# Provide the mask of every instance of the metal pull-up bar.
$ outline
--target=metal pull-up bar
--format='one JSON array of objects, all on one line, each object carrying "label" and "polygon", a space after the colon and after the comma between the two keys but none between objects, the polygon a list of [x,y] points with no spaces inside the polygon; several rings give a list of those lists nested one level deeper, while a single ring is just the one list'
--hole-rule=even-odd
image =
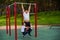
[{"label": "metal pull-up bar", "polygon": [[34,5],[37,3],[24,3],[16,2],[16,4],[25,4],[30,5],[28,4]]},{"label": "metal pull-up bar", "polygon": [[[31,4],[32,5],[36,5],[36,3],[26,3],[16,2],[16,4],[24,4],[28,5]],[[14,3],[10,5],[9,6],[15,5],[14,4]]]}]

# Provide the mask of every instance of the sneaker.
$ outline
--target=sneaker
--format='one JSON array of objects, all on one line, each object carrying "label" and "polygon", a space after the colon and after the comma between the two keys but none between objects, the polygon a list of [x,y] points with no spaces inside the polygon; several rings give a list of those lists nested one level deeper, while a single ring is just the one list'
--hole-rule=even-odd
[{"label": "sneaker", "polygon": [[28,35],[31,36],[31,34]]},{"label": "sneaker", "polygon": [[24,34],[23,37],[25,37]]}]

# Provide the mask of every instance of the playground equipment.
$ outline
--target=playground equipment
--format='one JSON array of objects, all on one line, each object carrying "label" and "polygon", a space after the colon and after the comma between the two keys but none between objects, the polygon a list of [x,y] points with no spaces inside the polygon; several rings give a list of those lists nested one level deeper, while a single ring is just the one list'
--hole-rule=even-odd
[{"label": "playground equipment", "polygon": [[[37,13],[36,15],[37,11],[37,4],[35,3],[25,3],[15,2],[12,4],[7,6],[6,9],[6,32],[8,35],[8,27],[9,29],[9,34],[11,37],[11,30],[10,17],[10,6],[12,6],[13,4],[14,8],[14,19],[15,31],[15,40],[17,40],[17,26],[16,15],[17,17],[16,12],[17,14],[16,8],[17,4],[25,4],[29,5],[30,4],[34,5],[34,14],[35,18],[34,16],[35,22],[35,37],[37,37]],[[23,19],[22,18],[22,20],[23,20]]]},{"label": "playground equipment", "polygon": [[6,31],[8,35],[8,26],[9,28],[9,34],[11,37],[11,30],[10,19],[10,7],[8,5],[6,8]]}]

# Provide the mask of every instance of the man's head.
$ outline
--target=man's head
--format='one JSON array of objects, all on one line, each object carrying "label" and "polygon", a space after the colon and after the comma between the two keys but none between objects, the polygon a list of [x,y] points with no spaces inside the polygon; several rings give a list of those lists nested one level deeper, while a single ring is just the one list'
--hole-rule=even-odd
[{"label": "man's head", "polygon": [[28,10],[25,10],[26,13],[28,13]]}]

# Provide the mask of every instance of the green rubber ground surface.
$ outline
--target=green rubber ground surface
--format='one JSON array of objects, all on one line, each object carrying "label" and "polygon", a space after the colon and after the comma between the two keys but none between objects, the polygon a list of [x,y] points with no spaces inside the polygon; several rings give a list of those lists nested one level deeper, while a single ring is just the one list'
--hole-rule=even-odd
[{"label": "green rubber ground surface", "polygon": [[[34,28],[31,34],[33,35],[31,37],[27,35],[23,38],[21,32],[19,28],[18,31],[18,40],[60,40],[60,27],[54,27],[56,26],[52,27],[51,29],[48,27],[42,27],[38,28],[38,35],[36,39],[34,36]],[[6,34],[6,30],[0,30],[0,40],[15,40],[14,35],[14,30],[12,30],[12,35],[10,36]]]}]

